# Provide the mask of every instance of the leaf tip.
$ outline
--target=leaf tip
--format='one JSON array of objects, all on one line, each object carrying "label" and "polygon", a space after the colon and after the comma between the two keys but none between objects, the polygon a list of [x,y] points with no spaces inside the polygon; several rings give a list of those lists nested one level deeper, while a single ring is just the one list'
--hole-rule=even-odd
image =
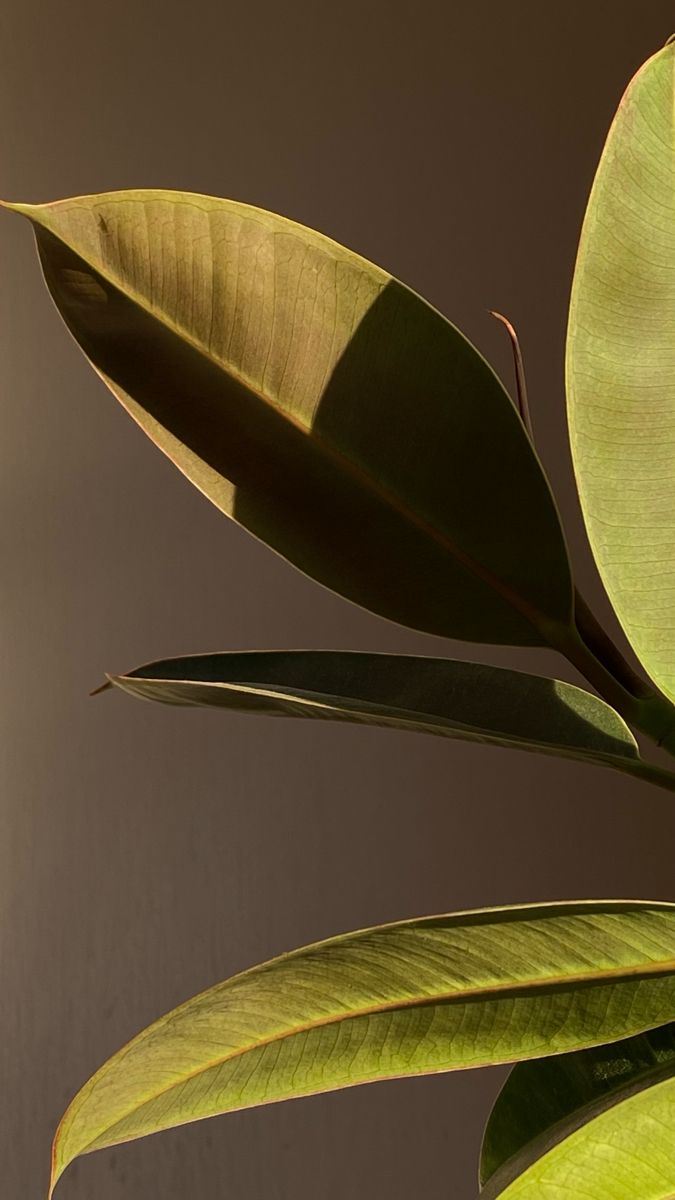
[{"label": "leaf tip", "polygon": [[58,1128],[52,1144],[51,1155],[51,1162],[49,1187],[47,1195],[47,1200],[52,1200],[58,1181],[62,1173],[62,1169],[57,1162],[57,1154]]},{"label": "leaf tip", "polygon": [[49,1188],[47,1195],[47,1200],[52,1200],[58,1183],[63,1173],[63,1168],[57,1168],[55,1164],[53,1165],[50,1179]]},{"label": "leaf tip", "polygon": [[488,314],[502,323],[511,331],[514,327],[507,317],[497,310],[494,310],[488,307]]},{"label": "leaf tip", "polygon": [[90,690],[89,696],[92,697],[112,688],[112,676],[106,676],[106,681],[91,691]]},{"label": "leaf tip", "polygon": [[0,207],[16,213],[30,217],[32,210],[38,206],[25,203],[11,201],[0,198]]}]

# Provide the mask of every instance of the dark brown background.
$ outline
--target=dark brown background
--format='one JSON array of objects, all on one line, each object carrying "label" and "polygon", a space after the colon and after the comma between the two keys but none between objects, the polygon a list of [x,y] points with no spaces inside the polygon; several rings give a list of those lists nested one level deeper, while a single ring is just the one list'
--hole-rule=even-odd
[{"label": "dark brown background", "polygon": [[[5,1200],[32,1200],[44,1194],[52,1129],[71,1094],[100,1062],[141,1027],[186,997],[245,966],[307,941],[366,924],[451,909],[557,897],[632,896],[674,898],[672,799],[617,775],[547,759],[381,731],[166,710],[112,695],[87,699],[103,674],[164,654],[231,648],[313,646],[482,655],[481,649],[437,642],[381,622],[314,585],[217,513],[135,429],[68,339],[41,283],[28,227],[7,215],[0,223],[0,371],[2,378],[2,783],[0,798],[1,1073],[0,1172]],[[557,488],[583,580],[590,579],[568,462],[561,378],[566,301],[580,218],[605,131],[628,76],[675,28],[672,3],[531,2],[409,3],[157,3],[7,4],[0,15],[0,193],[35,201],[112,188],[164,186],[224,195],[272,208],[326,232],[401,276],[458,322],[505,373],[510,369],[503,333],[484,312],[489,305],[509,313],[522,332],[540,449]],[[482,1124],[503,1073],[495,1071],[383,1084],[218,1119],[85,1159],[61,1184],[63,1198],[198,1200],[471,1199]],[[496,650],[492,660],[572,676],[554,655]]]}]

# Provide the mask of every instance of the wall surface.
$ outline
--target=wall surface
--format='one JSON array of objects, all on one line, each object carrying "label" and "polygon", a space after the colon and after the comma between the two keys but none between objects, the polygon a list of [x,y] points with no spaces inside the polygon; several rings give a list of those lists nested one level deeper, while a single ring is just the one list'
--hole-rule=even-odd
[{"label": "wall surface", "polygon": [[[52,1130],[71,1095],[109,1053],[174,1004],[241,968],[311,940],[367,924],[432,912],[548,898],[641,896],[673,899],[675,811],[667,795],[608,772],[531,756],[384,731],[164,709],[115,695],[87,698],[104,673],[163,655],[230,648],[338,647],[476,656],[575,678],[554,654],[474,648],[415,635],[357,609],[308,580],[218,514],[142,436],[92,372],[64,330],[42,284],[28,226],[7,214],[0,222],[0,505],[2,653],[0,787],[0,1168],[3,1200],[33,1200],[44,1195]],[[161,186],[229,196],[282,212],[329,234],[390,269],[432,300],[473,337],[511,383],[508,349],[487,307],[507,312],[521,331],[540,450],[557,489],[582,582],[601,610],[604,602],[589,565],[574,493],[565,433],[562,361],[567,296],[581,216],[606,128],[629,76],[675,27],[673,4],[571,0],[555,7],[536,0],[308,3],[120,0],[115,4],[5,4],[0,13],[0,195],[35,201],[115,188]],[[71,1169],[61,1185],[64,1200],[292,1200],[472,1200],[482,1124],[504,1073],[496,1070],[373,1086],[221,1118],[86,1158]]]}]

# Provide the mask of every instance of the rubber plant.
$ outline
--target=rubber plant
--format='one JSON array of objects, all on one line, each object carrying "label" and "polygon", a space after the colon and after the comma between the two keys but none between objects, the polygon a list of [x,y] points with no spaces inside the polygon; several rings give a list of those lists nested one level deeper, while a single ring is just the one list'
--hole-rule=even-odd
[{"label": "rubber plant", "polygon": [[[675,47],[671,42],[641,67],[620,103],[597,171],[582,231],[570,306],[566,368],[571,445],[581,504],[599,573],[642,670],[630,667],[575,588],[558,510],[530,436],[523,366],[513,328],[517,385],[516,402],[472,344],[438,312],[392,276],[313,230],[242,203],[171,191],[122,191],[38,205],[6,204],[32,222],[47,286],[65,323],[102,379],[150,438],[215,505],[312,578],[375,613],[418,630],[479,643],[553,647],[583,674],[593,690],[488,665],[424,657],[309,651],[224,653],[167,659],[109,677],[108,685],[144,699],[272,714],[365,722],[565,756],[633,775],[673,792],[675,774],[640,755],[635,732],[675,755]],[[157,1021],[101,1067],[71,1102],[54,1139],[51,1190],[74,1157],[196,1119],[250,1106],[387,1078],[517,1061],[488,1122],[480,1166],[484,1198],[662,1200],[675,1194],[675,905],[660,902],[582,901],[435,916],[356,932],[292,952],[213,987]]]}]

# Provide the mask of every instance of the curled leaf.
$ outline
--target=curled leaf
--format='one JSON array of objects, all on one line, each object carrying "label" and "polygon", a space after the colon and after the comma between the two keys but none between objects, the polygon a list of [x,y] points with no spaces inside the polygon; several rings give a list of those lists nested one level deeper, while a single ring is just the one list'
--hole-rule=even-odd
[{"label": "curled leaf", "polygon": [[428,657],[329,651],[278,651],[195,655],[152,662],[123,675],[109,676],[112,684],[139,698],[177,705],[196,705],[269,715],[336,720],[376,725],[559,755],[635,773],[651,769],[640,760],[635,739],[622,718],[605,702],[582,689],[564,682],[483,664]]}]

